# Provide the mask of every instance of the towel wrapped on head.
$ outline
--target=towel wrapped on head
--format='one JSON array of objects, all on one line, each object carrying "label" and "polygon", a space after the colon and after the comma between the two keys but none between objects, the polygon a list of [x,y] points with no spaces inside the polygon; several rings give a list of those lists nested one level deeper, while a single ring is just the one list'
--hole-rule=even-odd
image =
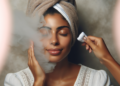
[{"label": "towel wrapped on head", "polygon": [[76,9],[74,5],[75,5],[75,1],[73,0],[29,0],[28,3],[26,14],[29,16],[33,16],[37,13],[40,17],[42,15],[51,7],[55,8],[58,12],[60,12],[63,17],[67,20],[71,28],[72,38],[72,45],[74,44],[78,35],[78,17]]}]

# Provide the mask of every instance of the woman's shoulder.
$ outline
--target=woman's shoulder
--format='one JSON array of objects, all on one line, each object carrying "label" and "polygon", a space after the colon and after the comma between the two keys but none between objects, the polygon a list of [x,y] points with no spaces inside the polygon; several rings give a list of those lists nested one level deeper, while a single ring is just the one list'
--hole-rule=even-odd
[{"label": "woman's shoulder", "polygon": [[7,74],[4,82],[4,86],[10,86],[8,85],[13,86],[32,86],[34,82],[34,78],[29,68],[27,68],[25,69],[15,73],[9,73]]},{"label": "woman's shoulder", "polygon": [[98,70],[85,66],[80,64],[81,66],[78,76],[76,82],[78,83],[79,81],[80,86],[83,84],[83,83],[88,85],[89,86],[110,86],[110,81],[109,77],[106,72],[107,71],[102,70]]},{"label": "woman's shoulder", "polygon": [[4,82],[4,86],[22,86],[22,84],[18,77],[13,73],[8,73],[10,74],[7,74]]}]

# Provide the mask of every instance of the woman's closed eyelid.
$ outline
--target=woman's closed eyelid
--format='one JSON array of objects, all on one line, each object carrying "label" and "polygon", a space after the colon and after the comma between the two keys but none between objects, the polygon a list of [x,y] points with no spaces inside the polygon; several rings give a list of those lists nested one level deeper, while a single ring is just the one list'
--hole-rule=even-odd
[{"label": "woman's closed eyelid", "polygon": [[64,26],[63,27],[59,27],[59,29],[57,28],[58,29],[53,29],[49,27],[45,26],[44,26],[40,28],[39,27],[39,31],[43,31],[41,32],[47,31],[51,33],[57,33],[64,34],[68,34],[69,32],[69,28]]},{"label": "woman's closed eyelid", "polygon": [[64,30],[60,30],[58,33],[63,36],[67,36],[68,35],[68,31]]},{"label": "woman's closed eyelid", "polygon": [[65,36],[69,35],[67,34],[61,34],[59,35]]},{"label": "woman's closed eyelid", "polygon": [[65,29],[61,29],[60,31],[59,29],[59,33],[61,33],[65,34],[69,33],[69,31]]}]

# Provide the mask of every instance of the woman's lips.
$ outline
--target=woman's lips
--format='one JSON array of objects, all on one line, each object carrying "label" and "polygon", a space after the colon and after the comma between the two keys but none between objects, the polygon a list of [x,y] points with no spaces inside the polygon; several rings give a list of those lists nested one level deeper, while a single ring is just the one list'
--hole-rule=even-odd
[{"label": "woman's lips", "polygon": [[50,50],[46,50],[48,51],[50,55],[59,55],[60,54],[62,50],[60,49],[48,49]]}]

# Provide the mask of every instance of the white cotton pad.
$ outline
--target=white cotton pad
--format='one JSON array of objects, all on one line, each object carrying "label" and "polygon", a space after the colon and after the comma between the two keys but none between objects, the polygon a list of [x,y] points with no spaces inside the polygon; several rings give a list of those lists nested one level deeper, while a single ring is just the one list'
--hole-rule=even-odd
[{"label": "white cotton pad", "polygon": [[88,36],[83,32],[81,32],[81,33],[77,39],[78,41],[83,42],[85,41],[83,40],[85,36],[86,37]]}]

